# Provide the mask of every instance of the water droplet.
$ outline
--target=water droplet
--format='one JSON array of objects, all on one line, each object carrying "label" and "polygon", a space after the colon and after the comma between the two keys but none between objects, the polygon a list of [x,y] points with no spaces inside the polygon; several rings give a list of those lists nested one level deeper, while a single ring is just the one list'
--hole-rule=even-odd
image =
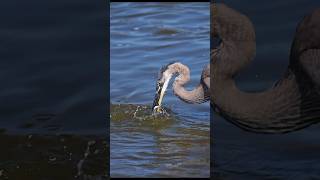
[{"label": "water droplet", "polygon": [[51,157],[50,156],[49,161],[55,161],[56,159],[56,157]]}]

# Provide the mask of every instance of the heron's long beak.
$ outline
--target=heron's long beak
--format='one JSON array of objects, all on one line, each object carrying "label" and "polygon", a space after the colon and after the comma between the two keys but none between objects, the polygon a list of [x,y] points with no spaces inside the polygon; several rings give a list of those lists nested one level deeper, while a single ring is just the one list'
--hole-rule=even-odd
[{"label": "heron's long beak", "polygon": [[167,79],[166,79],[164,83],[160,83],[158,82],[157,84],[156,93],[153,104],[152,108],[154,112],[161,112],[161,105],[163,98],[165,94],[165,92],[168,86],[168,84],[170,80],[170,78],[169,78]]}]

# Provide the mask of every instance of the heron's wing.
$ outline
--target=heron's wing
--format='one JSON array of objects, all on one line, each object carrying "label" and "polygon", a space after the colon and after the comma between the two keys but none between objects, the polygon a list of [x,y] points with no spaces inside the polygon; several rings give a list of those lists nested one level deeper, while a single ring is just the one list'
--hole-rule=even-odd
[{"label": "heron's wing", "polygon": [[206,89],[210,89],[210,64],[207,64],[204,68],[201,75],[201,79],[206,87],[208,88]]},{"label": "heron's wing", "polygon": [[201,75],[201,84],[204,90],[204,99],[209,100],[210,98],[210,64],[207,64],[204,68]]}]

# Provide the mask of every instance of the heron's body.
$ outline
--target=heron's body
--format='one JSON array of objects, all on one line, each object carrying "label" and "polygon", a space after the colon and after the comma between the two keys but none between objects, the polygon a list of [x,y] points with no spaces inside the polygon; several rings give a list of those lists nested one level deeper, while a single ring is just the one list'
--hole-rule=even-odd
[{"label": "heron's body", "polygon": [[188,103],[197,103],[197,104],[205,102],[209,100],[210,94],[210,65],[208,65],[203,69],[200,82],[193,90],[189,91],[184,88],[184,85],[190,81],[190,70],[187,66],[182,64],[179,62],[175,62],[167,65],[162,68],[160,72],[160,76],[157,85],[157,91],[153,105],[153,107],[160,111],[160,108],[164,94],[168,86],[170,79],[177,75],[173,84],[173,88],[174,94],[182,100]]}]

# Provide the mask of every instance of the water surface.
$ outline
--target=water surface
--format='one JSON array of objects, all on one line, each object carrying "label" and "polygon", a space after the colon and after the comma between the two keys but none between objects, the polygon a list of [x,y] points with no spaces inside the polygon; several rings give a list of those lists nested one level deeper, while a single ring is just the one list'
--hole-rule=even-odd
[{"label": "water surface", "polygon": [[[209,104],[194,105],[186,104],[173,95],[171,85],[164,99],[164,106],[171,110],[170,118],[165,121],[154,120],[146,118],[150,116],[152,104],[156,88],[156,82],[160,68],[164,65],[173,61],[179,61],[191,68],[191,82],[186,87],[191,90],[199,81],[202,69],[209,61],[209,3],[111,3],[110,32],[111,49],[110,84],[110,94],[112,105],[111,114],[119,114],[111,117],[110,137],[111,153],[110,157],[111,169],[111,177],[208,177],[210,170],[210,137]],[[136,110],[140,113],[140,119],[133,115]]]}]

